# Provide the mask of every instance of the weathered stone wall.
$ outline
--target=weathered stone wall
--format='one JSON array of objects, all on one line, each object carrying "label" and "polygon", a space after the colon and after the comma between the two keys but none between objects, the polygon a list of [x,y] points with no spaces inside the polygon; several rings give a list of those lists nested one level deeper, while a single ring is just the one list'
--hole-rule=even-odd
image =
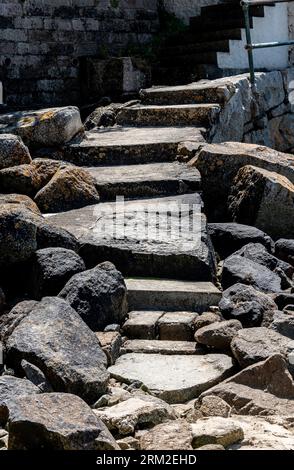
[{"label": "weathered stone wall", "polygon": [[5,101],[8,105],[29,106],[75,103],[79,101],[80,85],[80,58],[87,56],[97,56],[106,57],[113,54],[124,54],[135,45],[148,43],[158,26],[157,0],[0,0],[0,79],[3,83]]},{"label": "weathered stone wall", "polygon": [[294,99],[292,85],[294,78],[294,68],[289,68],[283,71],[275,71],[267,73],[257,73],[256,78],[256,85],[255,90],[251,88],[248,75],[241,75],[217,81],[218,86],[224,86],[228,89],[226,100],[221,111],[219,120],[212,132],[212,141],[216,143],[231,141],[251,143],[263,145],[285,152],[294,153]]}]

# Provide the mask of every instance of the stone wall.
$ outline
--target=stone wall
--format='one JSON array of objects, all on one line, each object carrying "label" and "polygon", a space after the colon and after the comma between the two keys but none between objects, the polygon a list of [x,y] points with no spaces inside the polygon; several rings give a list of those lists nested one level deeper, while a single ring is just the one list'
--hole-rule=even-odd
[{"label": "stone wall", "polygon": [[149,42],[158,27],[157,0],[0,0],[0,79],[3,83],[4,99],[9,106],[32,106],[74,103],[78,103],[80,98],[80,59],[86,56],[99,56],[103,58],[118,54],[126,54],[135,46]]},{"label": "stone wall", "polygon": [[217,86],[227,87],[227,96],[221,112],[219,120],[212,132],[212,142],[217,143],[231,141],[251,143],[263,145],[285,152],[294,153],[294,95],[293,91],[294,75],[294,68],[289,68],[283,71],[276,71],[265,73],[257,73],[256,78],[256,89],[252,89],[247,75],[242,75],[219,80],[216,81]]}]

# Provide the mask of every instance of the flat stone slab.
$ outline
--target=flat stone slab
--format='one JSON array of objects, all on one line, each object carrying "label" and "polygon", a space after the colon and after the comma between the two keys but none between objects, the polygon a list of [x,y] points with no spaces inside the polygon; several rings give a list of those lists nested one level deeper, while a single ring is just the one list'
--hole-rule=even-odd
[{"label": "flat stone slab", "polygon": [[179,143],[185,141],[201,142],[205,144],[204,133],[206,132],[205,128],[190,127],[164,127],[160,126],[144,128],[115,126],[110,128],[99,128],[86,133],[83,139],[79,138],[68,145],[64,147],[62,158],[75,164],[84,166],[115,165],[143,163],[169,161],[173,161],[177,154],[177,148]]},{"label": "flat stone slab", "polygon": [[185,195],[163,198],[126,201],[119,203],[102,203],[66,212],[47,216],[52,223],[64,228],[77,237],[81,245],[80,252],[86,263],[90,267],[107,260],[113,262],[120,271],[126,276],[143,276],[190,279],[200,281],[210,281],[214,278],[215,270],[214,260],[211,250],[210,240],[207,234],[206,216],[202,212],[202,201],[198,193]]},{"label": "flat stone slab", "polygon": [[118,124],[126,125],[153,126],[157,125],[166,126],[182,126],[191,125],[209,127],[215,122],[221,108],[218,104],[208,104],[191,104],[163,105],[159,106],[155,105],[138,105],[122,108],[117,117]]},{"label": "flat stone slab", "polygon": [[127,278],[125,280],[127,287],[129,308],[133,310],[146,309],[154,309],[170,311],[177,311],[184,310],[194,312],[203,312],[213,305],[218,305],[221,298],[221,292],[210,282],[194,282],[178,280],[141,278]]},{"label": "flat stone slab", "polygon": [[101,200],[114,200],[116,196],[124,196],[125,198],[154,197],[198,191],[201,189],[201,177],[199,171],[183,163],[175,162],[165,162],[148,164],[110,166],[85,168],[94,178],[96,182],[95,185],[99,193]]},{"label": "flat stone slab", "polygon": [[132,340],[129,340],[124,343],[121,349],[121,354],[134,353],[155,354],[178,355],[186,355],[203,354],[203,349],[196,343],[192,341],[180,341],[158,340],[145,340],[136,339]]},{"label": "flat stone slab", "polygon": [[126,383],[131,383],[134,381],[141,381],[149,390],[154,395],[170,403],[182,403],[192,399],[198,396],[205,390],[220,382],[229,375],[233,368],[233,362],[231,357],[221,354],[210,354],[203,356],[192,356],[149,354],[142,354],[132,353],[121,356],[117,361],[115,365],[109,368],[109,371],[114,378]]},{"label": "flat stone slab", "polygon": [[195,82],[188,84],[176,86],[155,86],[151,88],[141,90],[140,95],[143,103],[156,105],[175,104],[215,103],[223,103],[229,100],[231,96],[229,79],[219,79],[221,80]]}]

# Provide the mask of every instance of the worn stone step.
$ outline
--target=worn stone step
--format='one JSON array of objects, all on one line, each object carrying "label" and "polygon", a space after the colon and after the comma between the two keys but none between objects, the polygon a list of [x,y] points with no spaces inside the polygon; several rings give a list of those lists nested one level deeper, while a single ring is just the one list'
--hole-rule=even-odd
[{"label": "worn stone step", "polygon": [[211,103],[222,104],[229,99],[228,88],[223,85],[225,84],[221,81],[214,81],[213,84],[209,81],[196,82],[185,85],[173,86],[156,86],[146,89],[141,89],[140,96],[144,104],[153,105],[168,105],[175,104]]},{"label": "worn stone step", "polygon": [[166,45],[175,45],[197,43],[205,42],[210,41],[217,41],[230,39],[241,40],[242,36],[241,28],[223,29],[216,28],[214,31],[204,31],[190,30],[170,36],[166,41]]},{"label": "worn stone step", "polygon": [[118,124],[128,125],[151,126],[161,125],[162,126],[182,126],[191,125],[208,127],[214,123],[220,111],[219,105],[215,104],[197,104],[193,105],[169,105],[161,106],[137,105],[130,107],[123,108],[119,113],[117,117]]},{"label": "worn stone step", "polygon": [[204,391],[221,382],[226,378],[233,373],[233,361],[231,357],[223,354],[191,355],[172,355],[154,354],[130,353],[121,356],[112,367],[108,369],[112,377],[124,383],[131,383],[135,381],[140,381],[148,388],[150,393],[170,403],[183,403],[197,397]]},{"label": "worn stone step", "polygon": [[62,213],[47,215],[53,223],[66,229],[77,237],[80,243],[80,254],[90,268],[100,262],[111,260],[125,276],[140,276],[189,279],[200,281],[211,281],[215,276],[215,262],[210,239],[207,233],[207,226],[206,217],[201,213],[202,201],[198,193],[176,196],[126,201],[117,205],[115,202],[102,203]]},{"label": "worn stone step", "polygon": [[210,41],[198,43],[184,44],[186,45],[169,46],[163,47],[160,51],[160,57],[174,57],[180,55],[188,55],[188,54],[192,55],[196,53],[203,52],[216,52],[214,51],[229,52],[230,50],[230,44],[228,39],[217,41]]},{"label": "worn stone step", "polygon": [[[198,33],[201,31],[205,31],[205,32],[217,30],[228,30],[239,28],[245,28],[245,23],[244,14],[235,16],[227,15],[221,18],[221,22],[219,18],[204,18],[199,16],[197,17],[192,17],[190,20],[190,28],[195,29]],[[253,28],[253,20],[250,16],[250,27]]]},{"label": "worn stone step", "polygon": [[157,163],[119,166],[97,167],[92,167],[86,168],[96,180],[96,187],[102,201],[106,201],[115,200],[116,196],[123,196],[127,199],[145,197],[155,197],[182,194],[189,192],[195,192],[201,190],[201,177],[199,172],[194,168],[190,168],[185,164],[177,162],[166,162],[162,163]]},{"label": "worn stone step", "polygon": [[206,52],[182,53],[176,55],[175,53],[174,57],[161,55],[160,61],[163,66],[167,66],[177,64],[177,67],[189,66],[191,63],[195,64],[203,64],[201,63],[210,64],[217,64],[217,51],[212,51]]},{"label": "worn stone step", "polygon": [[[224,4],[224,3],[212,5],[205,6],[201,8],[201,17],[214,18],[220,20],[223,15],[230,16],[236,16],[241,17],[241,15],[244,15],[242,8],[239,2],[235,4],[231,2]],[[264,17],[264,5],[250,5],[250,15],[257,17]],[[273,4],[269,4],[266,6],[274,6]]]},{"label": "worn stone step", "polygon": [[121,348],[120,352],[121,354],[134,353],[154,354],[175,355],[188,355],[203,354],[203,348],[199,347],[195,341],[189,341],[149,340],[145,340],[135,339],[126,341]]},{"label": "worn stone step", "polygon": [[196,312],[189,312],[185,311],[173,312],[145,310],[139,311],[130,311],[128,320],[123,324],[123,331],[126,336],[131,339],[156,339],[172,341],[192,341],[194,336],[194,323],[198,315]]},{"label": "worn stone step", "polygon": [[211,282],[191,282],[179,280],[161,279],[156,279],[140,278],[142,279],[127,278],[126,283],[128,290],[128,296],[129,308],[132,310],[153,310],[180,311],[182,310],[202,313],[211,306],[218,305],[221,298],[221,293]]},{"label": "worn stone step", "polygon": [[173,161],[176,157],[178,144],[183,141],[205,142],[204,135],[206,131],[204,128],[198,128],[192,127],[190,122],[189,127],[162,127],[161,125],[154,127],[142,128],[117,126],[103,129],[98,129],[87,132],[85,138],[77,140],[65,146],[61,158],[80,166],[123,165],[142,163],[161,162]]}]

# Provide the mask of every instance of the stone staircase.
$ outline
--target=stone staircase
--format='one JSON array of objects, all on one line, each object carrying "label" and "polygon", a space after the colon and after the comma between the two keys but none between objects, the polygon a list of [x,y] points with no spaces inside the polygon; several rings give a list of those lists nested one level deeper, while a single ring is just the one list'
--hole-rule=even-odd
[{"label": "stone staircase", "polygon": [[[245,23],[243,11],[239,1],[231,0],[215,5],[206,6],[201,8],[201,15],[190,19],[190,24],[187,30],[169,36],[159,50],[159,57],[153,68],[153,84],[175,85],[188,83],[206,78],[213,79],[246,71],[248,67],[247,55],[244,49],[245,39]],[[251,6],[250,11],[250,24],[255,42],[267,42],[267,40],[278,40],[283,38],[272,36],[276,34],[275,23],[283,22],[287,16],[283,6],[275,8],[275,3],[264,6]],[[262,59],[259,66],[260,51],[257,51],[257,67],[270,68],[273,60],[273,51],[270,56],[265,52],[266,58],[264,65]],[[272,63],[272,69],[279,68],[280,58],[276,57],[277,63]],[[282,33],[286,39],[287,27]],[[285,25],[280,24],[282,30]]]},{"label": "stone staircase", "polygon": [[[124,275],[128,290],[129,316],[122,328],[122,332],[127,338],[121,347],[120,356],[109,369],[112,376],[118,380],[129,383],[137,380],[143,382],[153,394],[173,403],[182,402],[194,397],[230,374],[233,367],[232,359],[225,354],[209,354],[194,341],[195,320],[203,313],[219,303],[221,293],[215,285],[216,275],[214,253],[208,233],[201,195],[201,177],[197,170],[177,161],[178,147],[181,142],[191,142],[196,146],[204,142],[225,98],[223,86],[218,90],[208,84],[192,84],[186,87],[156,88],[141,91],[142,102],[121,111],[118,116],[119,125],[109,128],[101,128],[88,132],[85,137],[69,144],[64,150],[63,158],[88,169],[95,179],[101,199],[101,203],[63,213],[47,215],[51,221],[73,233],[80,240],[80,253],[89,268],[104,260],[112,261]],[[182,230],[181,238],[175,240],[171,235],[171,228],[178,218],[178,214],[171,209],[164,215],[166,224],[160,224],[162,215],[158,211],[158,204],[173,205],[184,204],[185,209],[181,215],[187,231]],[[128,222],[134,217],[134,211],[145,221],[144,216],[153,212],[158,216],[155,232],[141,237]],[[189,229],[196,214],[197,224],[194,228],[195,239],[191,240]],[[117,195],[126,197],[123,207],[114,202]],[[97,229],[100,223],[115,230],[110,233]],[[119,221],[122,215],[124,232],[121,238]]]}]

